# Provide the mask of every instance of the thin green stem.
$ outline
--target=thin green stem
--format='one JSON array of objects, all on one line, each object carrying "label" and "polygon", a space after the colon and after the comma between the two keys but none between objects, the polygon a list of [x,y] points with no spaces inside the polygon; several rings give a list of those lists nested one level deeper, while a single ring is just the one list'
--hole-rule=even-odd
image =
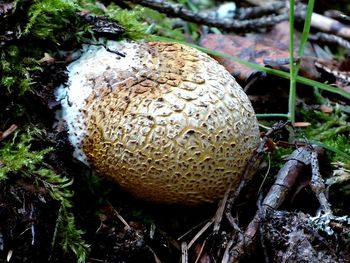
[{"label": "thin green stem", "polygon": [[301,59],[303,56],[309,33],[311,25],[311,22],[314,5],[315,0],[309,0],[307,8],[307,10],[304,25],[299,48],[298,53],[299,60],[297,61],[296,66],[295,75],[297,75],[300,67]]},{"label": "thin green stem", "polygon": [[278,113],[262,113],[260,114],[256,114],[257,117],[281,117],[289,118],[289,115],[288,114]]},{"label": "thin green stem", "polygon": [[289,43],[289,48],[290,80],[290,90],[289,95],[288,112],[289,118],[293,125],[295,122],[295,115],[296,93],[296,77],[295,73],[294,52],[294,0],[290,0],[289,3],[290,3],[289,14],[289,27],[290,31],[289,38],[290,36]]}]

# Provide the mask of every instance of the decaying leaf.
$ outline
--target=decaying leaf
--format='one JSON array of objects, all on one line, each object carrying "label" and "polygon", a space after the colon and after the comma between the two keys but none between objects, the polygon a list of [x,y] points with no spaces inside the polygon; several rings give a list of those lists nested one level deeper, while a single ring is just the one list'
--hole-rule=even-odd
[{"label": "decaying leaf", "polygon": [[[258,36],[245,36],[247,37],[229,35],[213,34],[209,34],[201,38],[200,44],[205,47],[234,56],[247,61],[268,67],[289,72],[289,54],[288,47],[280,42],[274,41],[264,37]],[[227,58],[217,57],[216,59],[234,76],[240,80],[246,82],[259,72]],[[300,72],[299,74],[310,79],[320,79],[321,75],[314,64],[319,59],[312,57],[303,57],[301,61]]]}]

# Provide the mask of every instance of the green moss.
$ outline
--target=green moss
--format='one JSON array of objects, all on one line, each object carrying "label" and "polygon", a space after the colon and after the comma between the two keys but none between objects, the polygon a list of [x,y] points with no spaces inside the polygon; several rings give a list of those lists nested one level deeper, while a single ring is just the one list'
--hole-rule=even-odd
[{"label": "green moss", "polygon": [[152,33],[176,39],[183,40],[184,36],[182,28],[176,28],[174,27],[176,20],[174,19],[169,19],[167,16],[152,9],[143,7],[136,5],[129,9],[124,9],[113,3],[110,4],[103,9],[96,5],[96,1],[78,1],[81,8],[87,10],[96,15],[103,15],[116,22],[125,29],[125,37],[136,40],[139,39],[148,39]]},{"label": "green moss", "polygon": [[7,179],[9,173],[15,173],[20,171],[23,169],[29,173],[35,172],[37,168],[37,165],[41,164],[44,157],[51,149],[50,148],[39,151],[30,151],[31,141],[33,140],[33,136],[39,133],[39,131],[34,129],[35,130],[27,130],[20,135],[16,133],[12,141],[5,143],[0,149],[0,158],[1,162],[0,171],[0,180],[4,180]]},{"label": "green moss", "polygon": [[75,16],[78,9],[78,6],[74,0],[35,0],[29,8],[28,13],[29,20],[24,30],[24,34],[31,34],[39,39],[50,39],[55,40],[55,35],[64,28],[66,28],[68,24],[72,22],[68,19]]},{"label": "green moss", "polygon": [[186,29],[182,28],[186,25],[183,23],[181,27],[179,23],[175,29],[176,21],[180,21],[175,19],[170,19],[164,14],[160,13],[153,9],[136,6],[135,9],[136,11],[140,12],[140,13],[149,26],[146,31],[151,34],[163,36],[178,40],[185,40],[184,33]]},{"label": "green moss", "polygon": [[[18,39],[1,48],[0,53],[1,60],[0,63],[0,92],[5,93],[4,88],[10,93],[17,95],[22,95],[27,91],[31,90],[33,73],[41,70],[38,60],[44,56],[44,52],[49,52],[50,49],[56,49],[58,45],[58,40],[57,36],[61,36],[67,32],[67,26],[75,21],[77,7],[74,1],[66,0],[40,0],[32,1],[18,0],[13,14],[9,16],[7,22],[9,25],[14,24],[24,32],[18,35]],[[70,32],[69,34],[75,35]]]},{"label": "green moss", "polygon": [[[30,90],[31,82],[32,84],[31,74],[35,71],[40,70],[37,62],[33,59],[24,55],[22,50],[17,46],[12,45],[5,48],[0,51],[0,58],[1,56],[0,67],[2,73],[0,81],[1,86],[7,89],[8,92],[15,92],[19,95],[23,95],[26,91]],[[4,90],[1,91],[4,92]]]},{"label": "green moss", "polygon": [[52,245],[54,245],[57,237],[59,238],[62,247],[65,252],[71,250],[76,256],[79,262],[84,262],[90,247],[85,242],[82,237],[83,232],[77,228],[74,221],[74,217],[70,209],[72,205],[71,197],[73,196],[73,192],[68,188],[72,185],[72,180],[57,174],[43,163],[44,156],[53,149],[49,148],[36,151],[31,150],[31,146],[33,139],[41,132],[36,129],[27,129],[21,133],[16,132],[12,140],[5,143],[0,147],[0,181],[3,181],[12,175],[17,175],[31,179],[38,185],[45,188],[53,199],[59,202],[60,206]]},{"label": "green moss", "polygon": [[310,141],[318,143],[322,146],[331,151],[330,155],[333,161],[341,161],[346,163],[350,163],[350,120],[348,112],[350,112],[350,106],[341,106],[336,104],[332,106],[334,109],[332,113],[325,113],[321,111],[312,109],[305,107],[300,111],[303,117],[303,120],[311,123],[310,127],[297,129],[297,137],[304,138]]},{"label": "green moss", "polygon": [[142,9],[134,8],[130,10],[123,9],[112,3],[112,4],[108,5],[105,15],[111,19],[118,22],[126,31],[126,37],[133,39],[143,39],[147,37],[146,31],[148,27],[147,23],[142,19],[143,15]]}]

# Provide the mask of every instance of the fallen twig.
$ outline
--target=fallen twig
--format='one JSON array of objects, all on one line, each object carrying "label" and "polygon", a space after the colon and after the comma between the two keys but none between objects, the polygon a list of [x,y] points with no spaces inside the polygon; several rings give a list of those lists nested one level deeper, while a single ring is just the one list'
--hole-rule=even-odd
[{"label": "fallen twig", "polygon": [[310,164],[310,152],[304,148],[297,148],[288,158],[288,160],[280,170],[277,175],[274,185],[271,187],[262,204],[263,210],[270,209],[277,209],[284,201],[286,197],[290,192],[297,179],[298,176],[304,168],[305,166]]},{"label": "fallen twig", "polygon": [[13,124],[8,128],[8,129],[3,132],[0,132],[0,141],[4,140],[7,137],[11,134],[18,128],[17,125]]},{"label": "fallen twig", "polygon": [[322,178],[321,177],[319,170],[319,166],[317,156],[317,151],[313,150],[310,157],[311,161],[312,175],[310,183],[310,186],[312,190],[316,196],[320,204],[320,208],[318,212],[318,214],[327,214],[331,215],[333,214],[329,203],[326,197],[326,188]]},{"label": "fallen twig", "polygon": [[132,230],[131,226],[126,222],[126,221],[119,213],[110,203],[109,206],[110,207],[108,207],[112,213],[114,215],[123,223],[127,230]]},{"label": "fallen twig", "polygon": [[238,262],[243,255],[245,251],[251,248],[258,234],[261,221],[266,217],[267,212],[278,209],[290,193],[299,175],[305,167],[311,163],[311,152],[306,148],[298,148],[289,156],[288,160],[278,173],[275,183],[273,185],[263,201],[261,207],[245,230],[242,240],[233,247],[230,251],[230,262]]},{"label": "fallen twig", "polygon": [[345,38],[350,39],[350,27],[335,20],[331,18],[315,13],[313,13],[311,21],[311,26],[325,32],[329,32]]},{"label": "fallen twig", "polygon": [[241,192],[246,183],[246,179],[247,180],[252,167],[254,167],[255,163],[259,157],[260,155],[264,150],[265,146],[268,141],[270,137],[275,131],[280,130],[286,126],[289,122],[280,122],[273,125],[270,130],[268,130],[263,138],[260,143],[258,147],[248,162],[244,173],[241,179],[238,187],[232,191],[232,189],[229,189],[230,193],[226,203],[225,206],[225,214],[229,222],[231,222],[231,223],[235,221],[233,218],[231,213],[233,204]]},{"label": "fallen twig", "polygon": [[325,42],[329,44],[334,44],[338,45],[347,49],[350,49],[350,42],[339,36],[338,36],[331,34],[319,32],[314,35],[310,35],[309,38],[310,40],[315,41]]},{"label": "fallen twig", "polygon": [[205,224],[201,229],[195,236],[188,244],[187,247],[188,249],[191,248],[191,247],[200,236],[213,224],[214,220],[214,218],[212,219]]},{"label": "fallen twig", "polygon": [[275,2],[270,4],[259,6],[250,7],[242,8],[237,9],[233,18],[236,19],[242,20],[255,18],[260,16],[269,14],[275,12],[273,13],[278,13],[279,10],[286,6],[285,2],[281,1],[277,2]]},{"label": "fallen twig", "polygon": [[188,247],[186,242],[182,242],[181,245],[182,256],[181,259],[181,263],[188,263]]},{"label": "fallen twig", "polygon": [[170,3],[163,0],[131,0],[131,1],[139,4],[156,10],[160,12],[165,13],[170,16],[180,18],[186,21],[192,22],[209,26],[214,27],[228,31],[240,31],[262,29],[262,28],[271,27],[280,22],[288,20],[288,14],[286,13],[278,15],[274,15],[253,19],[243,20],[243,21],[231,19],[227,19],[223,20],[214,18],[206,13],[196,13],[184,7],[183,5],[179,4]]}]

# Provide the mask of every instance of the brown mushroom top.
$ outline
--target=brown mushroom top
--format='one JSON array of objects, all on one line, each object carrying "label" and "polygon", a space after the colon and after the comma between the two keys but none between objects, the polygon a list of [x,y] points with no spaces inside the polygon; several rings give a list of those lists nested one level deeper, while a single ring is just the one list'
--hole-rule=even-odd
[{"label": "brown mushroom top", "polygon": [[216,201],[221,198],[230,182],[237,184],[249,158],[259,142],[259,133],[255,114],[247,96],[231,75],[213,59],[198,50],[181,44],[156,42],[144,43],[114,42],[108,47],[119,52],[111,52],[103,48],[88,49],[81,58],[69,67],[70,83],[66,91],[68,99],[63,101],[63,117],[67,121],[71,142],[76,148],[75,155],[107,178],[115,181],[123,188],[137,197],[151,201],[165,203],[196,204]]}]

